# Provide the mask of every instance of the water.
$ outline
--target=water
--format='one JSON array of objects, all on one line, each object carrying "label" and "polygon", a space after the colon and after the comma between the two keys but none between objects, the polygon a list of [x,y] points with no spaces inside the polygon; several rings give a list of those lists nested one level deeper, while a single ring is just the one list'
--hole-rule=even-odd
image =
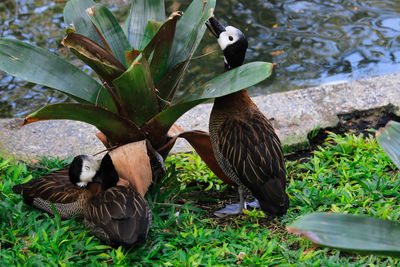
[{"label": "water", "polygon": [[[267,61],[277,64],[272,78],[251,89],[250,94],[255,95],[290,90],[323,84],[352,80],[400,71],[400,0],[375,1],[367,0],[326,1],[264,0],[241,1],[237,0],[218,0],[215,12],[216,17],[224,23],[239,27],[249,39],[249,48],[246,61]],[[59,0],[22,1],[2,0],[0,4],[0,36],[17,38],[45,48],[84,68],[80,61],[73,57],[60,43],[65,33],[62,16],[62,10],[65,3]],[[23,116],[46,104],[65,101],[69,101],[68,97],[47,88],[27,83],[0,72],[0,117],[10,117]],[[203,41],[196,53],[183,84],[183,88],[194,88],[200,83],[213,77],[223,69],[223,62],[221,54],[213,36],[205,34]],[[126,15],[130,1],[107,1],[106,3],[122,22]],[[166,0],[168,14],[175,10],[185,10],[188,0]]]}]

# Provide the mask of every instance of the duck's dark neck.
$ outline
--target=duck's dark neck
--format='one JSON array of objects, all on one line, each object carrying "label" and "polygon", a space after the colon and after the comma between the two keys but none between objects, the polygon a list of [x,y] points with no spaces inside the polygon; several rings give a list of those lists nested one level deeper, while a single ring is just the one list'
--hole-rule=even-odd
[{"label": "duck's dark neck", "polygon": [[90,195],[90,196],[94,196],[101,192],[102,190],[103,192],[101,184],[96,182],[90,182],[87,186],[87,190],[89,191]]},{"label": "duck's dark neck", "polygon": [[[250,105],[254,105],[253,101],[251,99],[248,94],[246,89],[244,89],[228,95],[226,95],[221,97],[215,98],[214,104],[214,108],[218,109],[220,108],[226,110],[230,109],[233,110],[237,110],[243,107]],[[224,69],[224,73],[235,68],[230,67],[225,61]]]},{"label": "duck's dark neck", "polygon": [[253,105],[253,103],[251,99],[248,94],[246,89],[244,89],[228,95],[226,95],[221,97],[215,98],[214,105],[217,108],[221,107],[221,108],[226,110],[229,109],[241,109],[241,108],[249,105]]}]

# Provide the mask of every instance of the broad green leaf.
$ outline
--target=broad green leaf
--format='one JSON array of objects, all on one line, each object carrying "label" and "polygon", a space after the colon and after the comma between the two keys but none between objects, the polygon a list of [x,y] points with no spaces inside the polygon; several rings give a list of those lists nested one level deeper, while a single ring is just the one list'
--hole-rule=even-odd
[{"label": "broad green leaf", "polygon": [[139,49],[139,50],[143,50],[148,44],[156,34],[162,25],[162,22],[155,21],[153,20],[149,20],[145,29],[144,30],[143,37],[140,44]]},{"label": "broad green leaf", "polygon": [[96,29],[99,33],[104,39],[107,44],[106,47],[110,48],[114,56],[126,67],[125,51],[129,51],[131,48],[129,43],[124,33],[117,20],[109,10],[103,5],[96,5],[86,10],[92,22],[96,27]]},{"label": "broad green leaf", "polygon": [[209,18],[212,14],[214,7],[215,9],[216,0],[193,0],[178,23],[176,27],[176,32],[168,63],[169,70],[176,66],[178,64],[192,57],[193,54],[201,40],[206,28],[205,23]]},{"label": "broad green leaf", "polygon": [[90,18],[86,12],[86,10],[96,4],[93,0],[71,0],[66,3],[63,13],[64,18],[64,22],[67,28],[72,28],[75,32],[85,36],[93,41],[99,45],[103,47],[102,42],[91,21]]},{"label": "broad green leaf", "polygon": [[300,218],[287,227],[288,231],[301,236],[310,240],[314,243],[321,246],[334,248],[352,252],[364,253],[368,253],[391,256],[400,257],[400,224],[392,221],[359,215],[332,213],[313,213]]},{"label": "broad green leaf", "polygon": [[149,20],[153,20],[161,22],[164,22],[165,18],[165,9],[164,0],[132,0],[129,16],[125,22],[123,28],[125,33],[128,37],[129,42],[132,47],[138,50],[140,49],[140,45],[142,41],[145,28]]},{"label": "broad green leaf", "polygon": [[[161,27],[157,33],[152,39],[146,47],[143,52],[143,54],[150,63],[150,68],[154,83],[158,83],[167,71],[167,64],[172,44],[175,31],[176,24],[181,16],[182,12],[176,12],[170,16],[170,17]],[[170,93],[169,92],[160,92],[160,96],[162,97]]]},{"label": "broad green leaf", "polygon": [[273,64],[264,62],[251,62],[219,75],[211,80],[207,82],[192,93],[188,95],[184,95],[180,98],[178,98],[172,103],[195,101],[199,99],[209,99],[226,95],[247,88],[256,84],[264,80],[270,76],[272,72],[273,68]]},{"label": "broad green leaf", "polygon": [[0,69],[16,77],[30,82],[47,86],[71,96],[79,102],[96,104],[106,108],[111,111],[115,111],[116,108],[110,96],[104,88],[95,80],[75,66],[44,49],[14,39],[0,38]]},{"label": "broad green leaf", "polygon": [[153,82],[148,64],[144,57],[140,57],[140,59],[133,64],[127,71],[118,78],[113,81],[113,84],[116,90],[116,94],[120,102],[128,113],[129,118],[133,120],[136,125],[140,126],[155,115],[158,111],[158,105]]},{"label": "broad green leaf", "polygon": [[31,114],[26,117],[23,125],[38,121],[60,119],[75,120],[85,122],[93,125],[106,135],[113,145],[119,144],[123,144],[144,139],[136,125],[130,121],[122,118],[117,115],[102,108],[95,106],[71,103],[64,103],[62,104],[54,104],[46,106]]},{"label": "broad green leaf", "polygon": [[121,75],[126,69],[120,62],[107,51],[103,48],[95,43],[91,40],[82,35],[74,33],[70,33],[63,39],[62,44],[67,47],[79,58],[91,67],[101,78],[109,83],[113,80]]},{"label": "broad green leaf", "polygon": [[385,152],[398,168],[400,169],[400,123],[395,121],[390,121],[385,128],[377,132],[377,139],[380,145]]},{"label": "broad green leaf", "polygon": [[271,63],[259,62],[252,62],[219,75],[202,86],[188,96],[182,98],[177,100],[169,107],[161,112],[155,117],[150,122],[151,127],[156,127],[156,125],[162,125],[167,132],[175,121],[187,111],[197,105],[207,100],[230,94],[249,87],[262,81],[269,77],[271,74],[273,66]]},{"label": "broad green leaf", "polygon": [[201,40],[205,30],[205,23],[212,14],[215,4],[215,0],[210,0],[204,1],[198,0],[194,0],[185,12],[181,19],[177,22],[176,30],[167,65],[167,75],[164,79],[160,81],[160,84],[156,83],[159,90],[162,94],[162,98],[169,102],[173,100],[176,91],[193,54],[195,51]]},{"label": "broad green leaf", "polygon": [[164,106],[172,100],[175,93],[184,75],[184,71],[188,64],[189,60],[187,60],[177,65],[166,74],[164,76],[156,85],[156,87],[159,91],[159,94],[160,98],[164,101],[160,101],[160,107],[164,110]]},{"label": "broad green leaf", "polygon": [[160,135],[165,134],[167,133],[169,129],[176,121],[180,117],[189,110],[197,105],[206,101],[208,99],[199,99],[199,100],[182,103],[177,104],[173,105],[162,111],[149,121],[150,128],[162,128],[163,130],[159,133]]}]

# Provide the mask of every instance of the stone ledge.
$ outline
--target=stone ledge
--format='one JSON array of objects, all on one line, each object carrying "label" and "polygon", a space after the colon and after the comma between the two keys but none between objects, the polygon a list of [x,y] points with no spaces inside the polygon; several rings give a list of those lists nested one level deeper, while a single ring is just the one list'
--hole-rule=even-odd
[{"label": "stone ledge", "polygon": [[[256,97],[252,98],[263,113],[271,119],[283,144],[288,145],[297,145],[307,141],[307,134],[318,126],[323,128],[337,125],[338,119],[337,114],[351,112],[357,110],[367,110],[392,104],[396,107],[400,107],[400,73],[388,75],[374,77],[346,83],[325,85],[316,87]],[[81,122],[71,121],[47,121],[34,123],[20,128],[21,119],[1,119],[0,124],[0,150],[2,156],[12,156],[21,160],[28,160],[48,155],[64,158],[70,156],[85,153],[93,154],[104,149],[103,145],[95,136],[97,129],[90,125]],[[196,107],[179,119],[177,123],[185,130],[195,129],[208,131],[208,120],[212,104],[205,104]],[[183,140],[179,140],[175,146],[173,152],[192,151],[191,147]]]}]

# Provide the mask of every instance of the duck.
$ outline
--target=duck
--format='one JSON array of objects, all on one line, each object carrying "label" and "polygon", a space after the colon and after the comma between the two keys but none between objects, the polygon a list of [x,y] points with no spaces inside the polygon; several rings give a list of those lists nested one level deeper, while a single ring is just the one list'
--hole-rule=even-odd
[{"label": "duck", "polygon": [[[134,247],[143,244],[146,240],[152,219],[152,214],[147,200],[134,188],[130,186],[117,185],[119,178],[118,173],[108,152],[102,159],[99,170],[88,185],[89,196],[83,206],[84,224],[93,234],[105,243],[114,247],[122,246],[127,247]],[[83,176],[80,174],[80,180],[74,180],[71,176],[71,183],[78,186],[82,181]]]},{"label": "duck", "polygon": [[[55,209],[59,214],[62,219],[68,219],[75,215],[79,218],[82,214],[83,210],[83,204],[86,200],[86,196],[88,195],[86,186],[91,181],[98,171],[100,166],[98,162],[94,157],[87,155],[78,155],[73,160],[69,167],[61,169],[31,180],[23,184],[16,184],[12,189],[14,193],[22,195],[24,202],[54,216],[54,212],[51,203],[53,203]],[[75,180],[75,184],[70,182]]]},{"label": "duck", "polygon": [[[214,212],[219,217],[241,214],[247,207],[246,199],[251,196],[255,198],[254,202],[248,203],[252,207],[260,207],[265,214],[274,217],[283,216],[287,212],[289,205],[289,198],[286,192],[286,176],[285,163],[282,150],[281,143],[271,123],[263,114],[249,96],[246,89],[234,93],[215,98],[209,121],[209,130],[212,148],[217,162],[225,174],[238,188],[240,203],[229,205],[224,209]],[[224,72],[237,68],[243,64],[248,46],[248,42],[245,36],[239,29],[232,26],[224,26],[213,15],[206,23],[207,27],[217,40],[224,57]]]},{"label": "duck", "polygon": [[107,153],[99,165],[93,157],[86,155],[76,156],[69,167],[32,180],[24,184],[20,184],[13,187],[13,191],[18,194],[23,194],[24,202],[51,214],[56,210],[62,219],[68,219],[75,215],[78,219],[83,217],[85,227],[106,244],[115,247],[121,246],[128,247],[137,246],[145,242],[152,219],[151,211],[147,200],[129,183],[122,183],[118,185],[120,179],[109,153]]}]

